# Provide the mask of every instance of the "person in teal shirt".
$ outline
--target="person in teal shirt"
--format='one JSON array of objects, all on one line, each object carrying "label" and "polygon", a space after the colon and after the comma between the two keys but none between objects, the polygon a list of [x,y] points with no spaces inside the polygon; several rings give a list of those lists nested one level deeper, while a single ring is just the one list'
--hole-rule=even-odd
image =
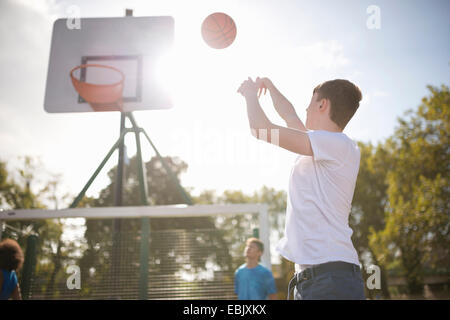
[{"label": "person in teal shirt", "polygon": [[263,242],[256,238],[251,238],[246,241],[245,254],[246,262],[237,269],[235,273],[235,292],[237,295],[239,300],[258,300],[275,299],[277,290],[273,276],[271,271],[265,267],[259,264],[260,258],[263,253],[264,247]]},{"label": "person in teal shirt", "polygon": [[20,288],[18,282],[16,271],[20,269],[22,265],[24,260],[23,253],[19,245],[15,240],[10,239],[6,239],[0,242],[0,300],[7,300],[11,298],[15,300],[20,300],[21,298]]}]

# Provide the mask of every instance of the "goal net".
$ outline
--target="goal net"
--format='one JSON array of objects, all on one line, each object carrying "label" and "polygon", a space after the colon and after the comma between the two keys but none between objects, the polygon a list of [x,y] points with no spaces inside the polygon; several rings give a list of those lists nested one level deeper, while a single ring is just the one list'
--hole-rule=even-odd
[{"label": "goal net", "polygon": [[57,210],[12,210],[0,211],[0,238],[12,238],[18,240],[25,253],[24,267],[18,273],[24,297],[30,299],[237,299],[234,290],[234,271],[245,262],[244,249],[246,238],[257,236],[263,241],[265,249],[260,263],[270,268],[269,224],[266,204],[228,204],[224,205],[188,205],[85,208]]}]

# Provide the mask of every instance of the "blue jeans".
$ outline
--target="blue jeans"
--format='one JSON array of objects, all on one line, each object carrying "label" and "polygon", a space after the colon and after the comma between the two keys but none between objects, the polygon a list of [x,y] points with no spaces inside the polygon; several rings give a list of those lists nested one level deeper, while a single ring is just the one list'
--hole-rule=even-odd
[{"label": "blue jeans", "polygon": [[294,299],[297,300],[365,300],[364,287],[364,283],[360,271],[342,270],[337,270],[335,271],[330,271],[317,275],[312,275],[311,279],[304,280],[297,284],[294,289]]}]

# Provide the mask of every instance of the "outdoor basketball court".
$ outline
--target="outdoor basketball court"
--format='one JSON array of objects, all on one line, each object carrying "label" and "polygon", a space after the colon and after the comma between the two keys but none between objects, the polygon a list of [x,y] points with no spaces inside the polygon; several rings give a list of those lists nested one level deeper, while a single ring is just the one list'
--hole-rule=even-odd
[{"label": "outdoor basketball court", "polygon": [[[6,0],[0,4],[0,33],[2,72],[0,79],[0,230],[0,248],[0,299],[44,300],[213,300],[336,299],[349,300],[409,298],[442,290],[447,296],[450,270],[446,264],[448,220],[445,209],[445,165],[434,159],[446,159],[447,143],[448,71],[448,39],[449,4],[443,0],[428,3],[382,0],[378,3],[322,1],[137,1],[132,4],[105,0],[88,1]],[[169,301],[180,308],[190,309],[183,315],[192,316],[194,304]],[[42,168],[32,162],[44,159]]]}]

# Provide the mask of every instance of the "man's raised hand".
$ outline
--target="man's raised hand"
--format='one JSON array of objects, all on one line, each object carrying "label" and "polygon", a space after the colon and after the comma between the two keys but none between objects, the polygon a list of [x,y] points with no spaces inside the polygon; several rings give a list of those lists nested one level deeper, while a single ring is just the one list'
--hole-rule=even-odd
[{"label": "man's raised hand", "polygon": [[270,87],[272,84],[270,79],[266,77],[261,78],[257,77],[255,82],[258,86],[258,98],[260,97],[264,89],[264,93],[265,95],[268,89],[270,90]]},{"label": "man's raised hand", "polygon": [[245,97],[249,97],[254,95],[256,97],[258,89],[256,82],[254,82],[249,76],[248,79],[244,81],[243,82],[240,86],[237,92],[242,94]]}]

